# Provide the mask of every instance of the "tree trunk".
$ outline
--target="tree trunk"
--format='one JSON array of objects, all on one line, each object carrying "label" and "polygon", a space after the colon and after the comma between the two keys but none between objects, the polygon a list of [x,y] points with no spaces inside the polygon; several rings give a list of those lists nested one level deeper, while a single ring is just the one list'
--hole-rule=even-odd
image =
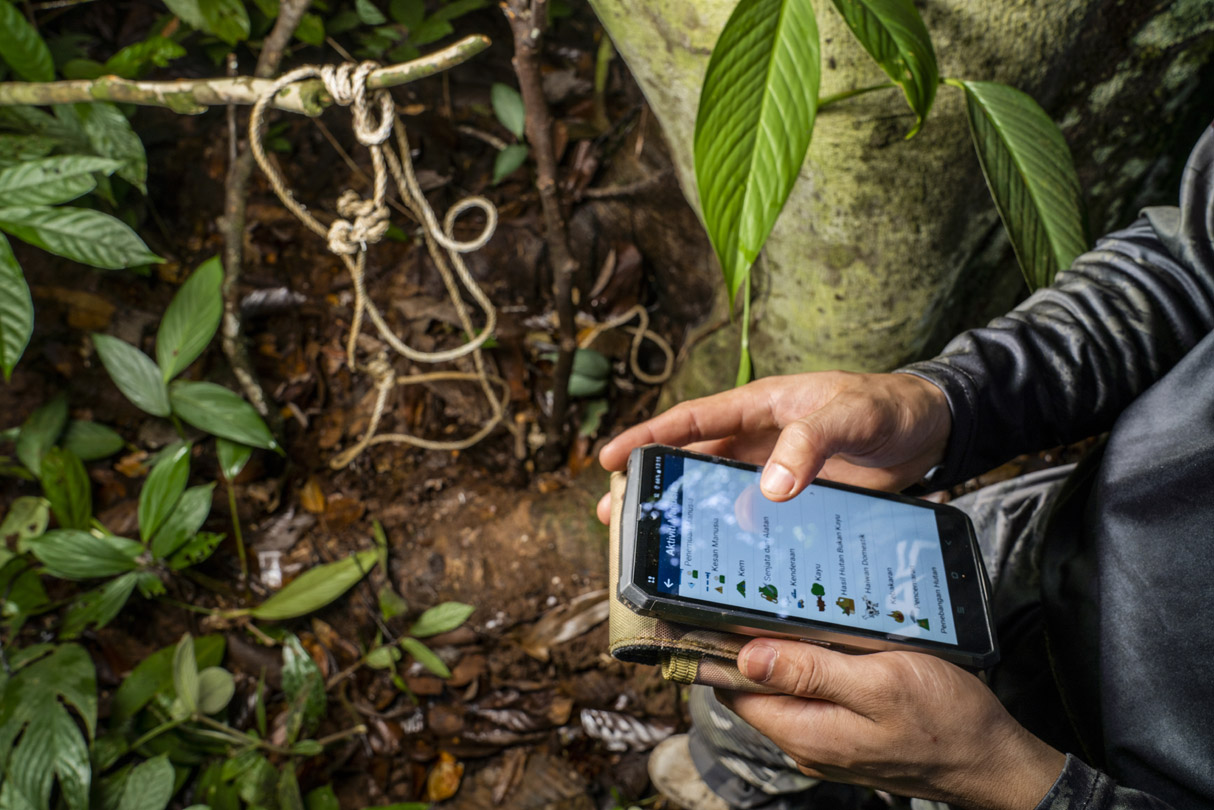
[{"label": "tree trunk", "polygon": [[[916,139],[903,140],[915,120],[897,91],[863,95],[822,110],[802,174],[755,270],[751,346],[757,374],[765,375],[829,368],[886,370],[923,355],[953,331],[1007,309],[1024,287],[973,153],[961,92],[942,86],[928,121]],[[1029,92],[1059,121],[1070,143],[1087,196],[1093,235],[1127,224],[1139,203],[1174,201],[1175,175],[1202,125],[1214,118],[1214,3],[1209,0],[980,0],[917,1],[933,36],[943,76],[1002,81]],[[594,8],[642,88],[669,141],[685,196],[696,205],[692,141],[700,87],[712,47],[737,0],[590,0]],[[822,96],[886,80],[852,36],[829,0],[815,0],[823,51]],[[666,398],[681,399],[729,386],[736,367],[737,328],[720,331],[696,347]],[[715,317],[725,310],[721,292]]]}]

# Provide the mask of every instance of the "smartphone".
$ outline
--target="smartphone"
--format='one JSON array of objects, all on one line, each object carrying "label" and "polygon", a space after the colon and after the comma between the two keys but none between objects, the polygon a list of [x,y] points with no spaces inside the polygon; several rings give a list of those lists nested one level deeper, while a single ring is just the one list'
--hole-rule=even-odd
[{"label": "smartphone", "polygon": [[956,508],[898,495],[817,480],[789,502],[770,502],[759,489],[761,467],[664,446],[651,445],[635,449],[630,456],[621,522],[619,598],[639,613],[697,626],[750,635],[798,639],[848,652],[907,650],[928,653],[974,670],[988,668],[999,659],[990,606],[990,585],[970,520]]}]

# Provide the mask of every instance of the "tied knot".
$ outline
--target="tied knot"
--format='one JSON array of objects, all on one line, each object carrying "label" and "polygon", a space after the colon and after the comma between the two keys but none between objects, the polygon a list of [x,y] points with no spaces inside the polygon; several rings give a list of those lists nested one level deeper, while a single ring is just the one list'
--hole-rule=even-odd
[{"label": "tied knot", "polygon": [[373,119],[368,101],[367,78],[380,66],[372,61],[365,61],[358,64],[348,63],[320,68],[320,77],[328,93],[337,105],[353,107],[353,128],[358,141],[365,146],[375,146],[383,144],[391,133],[395,118],[393,101],[387,90],[381,89],[373,92],[373,100],[380,108],[379,122]]},{"label": "tied knot", "polygon": [[390,215],[386,206],[377,206],[374,200],[361,198],[354,190],[345,190],[337,200],[337,209],[341,218],[337,219],[330,225],[327,236],[329,249],[335,253],[345,255],[353,255],[366,248],[366,244],[379,242],[386,233],[390,224]]},{"label": "tied knot", "polygon": [[368,362],[366,370],[375,382],[378,388],[382,388],[394,381],[394,373],[391,365],[385,353],[381,352]]}]

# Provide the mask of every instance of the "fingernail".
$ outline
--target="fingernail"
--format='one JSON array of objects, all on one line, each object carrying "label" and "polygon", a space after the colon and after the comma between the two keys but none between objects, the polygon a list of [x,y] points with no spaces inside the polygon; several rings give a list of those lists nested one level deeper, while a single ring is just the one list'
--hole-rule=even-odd
[{"label": "fingernail", "polygon": [[767,681],[771,675],[779,652],[774,648],[766,645],[757,645],[749,648],[744,658],[740,663],[743,674],[752,681],[761,682]]},{"label": "fingernail", "polygon": [[795,479],[790,470],[778,463],[769,463],[765,467],[761,477],[761,488],[766,495],[773,496],[786,496],[791,492],[795,484]]}]

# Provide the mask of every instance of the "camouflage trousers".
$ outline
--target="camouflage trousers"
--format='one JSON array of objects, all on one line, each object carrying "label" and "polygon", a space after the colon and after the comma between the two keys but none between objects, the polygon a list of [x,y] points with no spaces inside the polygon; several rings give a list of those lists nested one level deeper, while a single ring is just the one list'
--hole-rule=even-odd
[{"label": "camouflage trousers", "polygon": [[[887,806],[928,810],[945,810],[946,805],[920,799],[907,800],[853,788],[824,784],[799,772],[794,761],[769,739],[720,703],[708,687],[692,686],[690,698],[690,751],[697,769],[712,790],[737,810],[842,810]],[[1032,526],[1046,515],[1043,507],[1074,468],[1074,464],[1024,475],[978,490],[951,502],[971,517],[991,582],[1004,577],[1001,587],[1012,586],[1029,590],[1036,587],[1035,548],[1031,548]]]}]

